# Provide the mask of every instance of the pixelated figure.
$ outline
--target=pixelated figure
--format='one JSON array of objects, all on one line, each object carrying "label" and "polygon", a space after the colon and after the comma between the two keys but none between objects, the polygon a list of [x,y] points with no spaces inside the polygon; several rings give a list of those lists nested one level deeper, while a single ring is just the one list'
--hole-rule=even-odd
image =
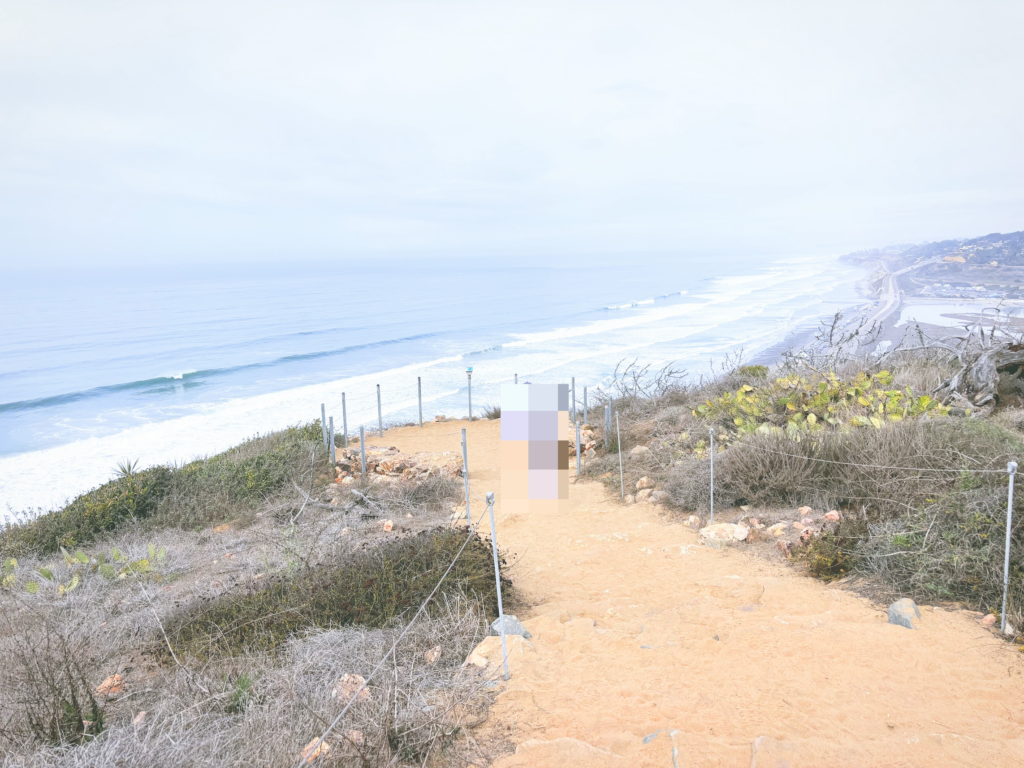
[{"label": "pixelated figure", "polygon": [[569,475],[569,388],[567,384],[503,384],[501,390],[501,478],[502,502],[506,509],[516,502],[568,499]]}]

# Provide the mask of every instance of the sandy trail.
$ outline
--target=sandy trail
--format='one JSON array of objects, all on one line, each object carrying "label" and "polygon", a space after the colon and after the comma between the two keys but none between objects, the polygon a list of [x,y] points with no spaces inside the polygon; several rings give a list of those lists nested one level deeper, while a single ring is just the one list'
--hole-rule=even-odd
[{"label": "sandy trail", "polygon": [[[889,625],[884,611],[851,592],[810,579],[785,564],[765,561],[736,550],[714,550],[698,546],[696,532],[672,523],[653,505],[622,506],[596,482],[570,486],[571,513],[502,516],[498,502],[498,540],[517,562],[510,575],[530,607],[518,611],[534,639],[511,654],[511,679],[498,697],[486,727],[509,738],[518,749],[493,763],[499,768],[577,764],[589,766],[852,766],[1021,765],[1024,755],[1024,655],[979,626],[976,618],[964,612],[923,609],[923,629],[915,631]],[[478,495],[499,490],[499,422],[434,422],[421,428],[394,429],[368,443],[395,445],[405,451],[459,452],[460,430],[468,427],[471,485]],[[484,506],[473,499],[475,517]]]}]

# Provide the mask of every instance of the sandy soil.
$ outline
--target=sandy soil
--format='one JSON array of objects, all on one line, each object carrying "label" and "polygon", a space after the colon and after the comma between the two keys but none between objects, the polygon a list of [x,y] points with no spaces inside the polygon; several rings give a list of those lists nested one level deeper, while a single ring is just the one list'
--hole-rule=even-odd
[{"label": "sandy soil", "polygon": [[[1024,654],[980,626],[971,613],[923,607],[923,628],[910,630],[888,624],[884,610],[850,591],[802,576],[795,568],[738,550],[713,550],[698,545],[696,533],[671,521],[654,505],[622,506],[596,482],[571,485],[569,512],[503,516],[497,503],[499,544],[517,561],[510,575],[529,605],[518,612],[534,638],[511,653],[511,673],[483,729],[511,740],[517,750],[496,760],[496,768],[551,766],[857,766],[1020,765],[1024,760]],[[396,445],[404,451],[459,452],[460,428],[468,427],[470,480],[475,493],[499,492],[499,422],[447,422],[389,430],[378,444]],[[490,669],[501,660],[492,652]]]}]

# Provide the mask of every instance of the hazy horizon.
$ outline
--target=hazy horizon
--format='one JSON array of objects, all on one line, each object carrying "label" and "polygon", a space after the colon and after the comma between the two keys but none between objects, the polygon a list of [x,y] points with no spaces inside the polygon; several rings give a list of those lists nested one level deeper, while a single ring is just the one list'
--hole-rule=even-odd
[{"label": "hazy horizon", "polygon": [[1023,228],[1024,108],[1016,97],[1024,60],[1019,38],[1024,7],[1018,3],[864,3],[843,7],[808,2],[704,4],[638,3],[523,3],[508,7],[461,2],[350,4],[181,3],[153,8],[118,1],[75,4],[0,2],[0,263],[8,268],[114,264],[171,264],[406,255],[559,256],[594,254],[834,253],[895,243],[970,237]]}]

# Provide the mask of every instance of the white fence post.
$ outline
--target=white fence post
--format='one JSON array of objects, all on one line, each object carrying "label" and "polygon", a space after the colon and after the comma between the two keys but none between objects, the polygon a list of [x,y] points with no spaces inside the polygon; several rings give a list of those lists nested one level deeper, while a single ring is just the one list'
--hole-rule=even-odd
[{"label": "white fence post", "polygon": [[1007,507],[1007,516],[1004,565],[1004,590],[1001,615],[1001,631],[1005,633],[1007,624],[1006,616],[1009,575],[1011,540],[1014,485],[1014,481],[1017,464],[1011,461],[1007,466],[1007,470],[1009,477],[1009,483]]},{"label": "white fence post", "polygon": [[494,499],[494,492],[487,492],[486,499],[490,520],[492,539],[492,548],[495,572],[499,619],[499,625],[502,644],[502,649],[504,665],[504,677],[507,681],[509,677],[505,629],[500,580],[500,574],[495,522],[493,509]]},{"label": "white fence post", "polygon": [[617,444],[620,472],[620,496],[624,501],[624,488],[623,469],[621,447],[621,438],[619,426],[619,416],[616,412],[615,416]]},{"label": "white fence post", "polygon": [[709,449],[710,461],[710,520],[709,525],[713,524],[714,520],[714,433],[713,428],[709,428],[709,435],[710,445]]},{"label": "white fence post", "polygon": [[472,528],[472,521],[470,509],[470,497],[468,473],[468,451],[466,429],[462,428],[462,449],[464,465],[463,469],[464,475],[464,479],[465,495],[467,511],[467,524]]}]

